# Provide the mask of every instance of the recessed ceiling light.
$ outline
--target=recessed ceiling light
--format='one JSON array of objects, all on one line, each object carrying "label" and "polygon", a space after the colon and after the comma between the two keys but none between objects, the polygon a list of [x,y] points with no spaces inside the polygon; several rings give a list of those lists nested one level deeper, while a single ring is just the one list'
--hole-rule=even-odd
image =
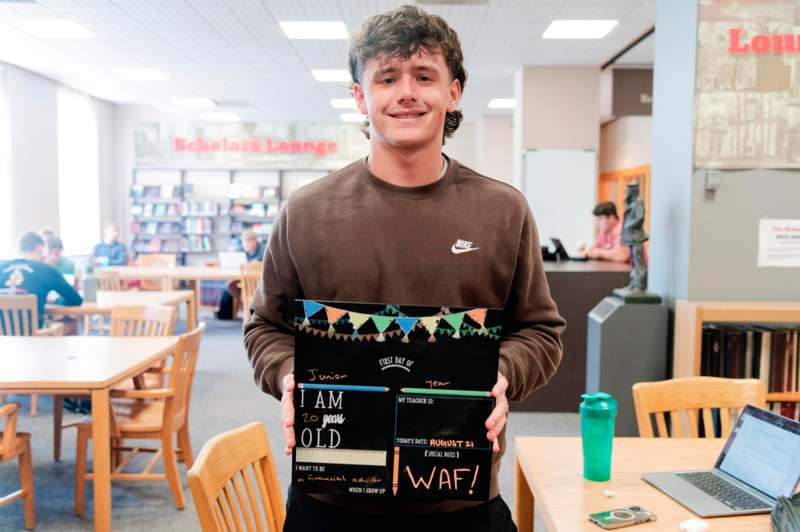
[{"label": "recessed ceiling light", "polygon": [[545,39],[600,39],[604,37],[618,24],[618,20],[554,20],[545,31],[542,37]]},{"label": "recessed ceiling light", "polygon": [[356,112],[352,113],[344,113],[340,114],[341,121],[346,122],[358,122],[358,123],[362,122],[366,119],[366,115]]},{"label": "recessed ceiling light", "polygon": [[179,97],[177,98],[171,98],[171,103],[177,107],[192,107],[211,108],[216,107],[216,103],[208,97]]},{"label": "recessed ceiling light", "polygon": [[279,24],[285,35],[290,39],[349,39],[349,35],[343,21],[281,21]]},{"label": "recessed ceiling light", "polygon": [[118,68],[112,69],[112,73],[117,77],[134,81],[165,81],[170,79],[169,76],[162,72],[151,68]]},{"label": "recessed ceiling light", "polygon": [[488,106],[489,109],[515,109],[516,100],[513,98],[494,98],[489,101]]},{"label": "recessed ceiling light", "polygon": [[357,109],[357,105],[354,98],[331,98],[330,101],[331,106],[337,109]]},{"label": "recessed ceiling light", "polygon": [[219,112],[217,113],[207,113],[202,115],[201,118],[204,120],[214,122],[236,122],[241,121],[241,117],[238,114],[229,112]]},{"label": "recessed ceiling light", "polygon": [[346,70],[326,69],[316,69],[311,71],[314,79],[320,82],[347,82],[351,81],[350,73]]},{"label": "recessed ceiling light", "polygon": [[95,38],[96,35],[82,26],[70,20],[56,19],[39,19],[37,20],[21,20],[16,24],[20,29],[33,36],[38,38],[49,39],[82,39]]}]

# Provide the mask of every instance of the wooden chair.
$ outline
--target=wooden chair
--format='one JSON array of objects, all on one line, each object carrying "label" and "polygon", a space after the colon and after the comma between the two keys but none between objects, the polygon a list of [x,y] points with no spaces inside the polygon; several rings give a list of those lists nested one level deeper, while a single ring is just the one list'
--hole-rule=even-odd
[{"label": "wooden chair", "polygon": [[[138,256],[136,260],[137,265],[145,267],[176,267],[177,256],[175,254],[159,253],[154,254],[143,254]],[[172,281],[167,279],[163,281],[151,280],[142,280],[140,286],[142,290],[161,290],[172,289]]]},{"label": "wooden chair", "polygon": [[[634,384],[632,389],[638,428],[640,437],[654,437],[651,415],[654,415],[659,437],[699,437],[699,420],[702,418],[704,437],[715,437],[715,414],[711,411],[717,408],[720,430],[719,437],[727,437],[730,433],[732,425],[745,405],[750,404],[762,408],[766,407],[766,394],[763,382],[757,379],[730,379],[714,377],[688,377],[656,382],[645,382]],[[671,432],[667,430],[667,414],[668,412]]]},{"label": "wooden chair", "polygon": [[[0,335],[9,336],[63,336],[63,324],[59,323],[45,328],[38,328],[39,321],[37,299],[36,295],[29,294],[25,295],[0,295]],[[35,416],[37,412],[37,394],[31,394],[30,416]]]},{"label": "wooden chair", "polygon": [[[112,390],[111,423],[112,453],[127,453],[115,462],[110,480],[167,480],[177,508],[183,510],[185,503],[177,466],[179,452],[188,469],[193,466],[193,457],[188,429],[188,412],[194,374],[201,340],[206,327],[202,322],[196,329],[179,337],[167,386],[159,389],[131,390]],[[86,481],[93,478],[87,471],[87,444],[92,435],[91,419],[77,424],[77,450],[75,510],[76,515],[82,515]],[[131,473],[123,471],[138,454],[151,451],[154,455],[141,472]],[[117,443],[125,439],[145,439],[160,440],[161,448],[126,447]],[[160,457],[163,461],[165,473],[152,473]],[[173,435],[177,436],[179,450],[173,446]]]},{"label": "wooden chair", "polygon": [[262,275],[262,262],[249,262],[240,266],[241,276],[241,301],[243,321],[245,323],[249,321],[250,315],[250,304],[257,288]]},{"label": "wooden chair", "polygon": [[35,492],[33,483],[30,438],[29,433],[16,433],[16,426],[19,407],[19,403],[11,403],[0,406],[0,417],[5,418],[4,431],[0,433],[0,462],[8,461],[16,457],[19,457],[20,479],[21,489],[0,498],[0,507],[3,507],[19,499],[24,499],[24,523],[26,529],[33,529],[36,525],[35,502]]},{"label": "wooden chair", "polygon": [[[162,306],[148,306],[112,307],[110,336],[169,336],[173,334],[176,310],[171,306]],[[55,396],[53,409],[54,455],[55,462],[60,460],[61,436],[63,417],[63,396]],[[149,369],[145,374],[134,377],[134,382],[137,388],[157,388],[163,386],[163,378],[166,371],[164,365]],[[70,397],[78,399],[88,399],[88,396],[75,395]]]},{"label": "wooden chair", "polygon": [[113,270],[97,269],[95,272],[95,276],[97,283],[97,290],[102,291],[125,291],[127,288],[127,284],[122,281],[118,272]]},{"label": "wooden chair", "polygon": [[285,509],[266,430],[262,422],[254,422],[240,428],[215,436],[204,445],[194,465],[187,474],[193,498],[203,532],[218,532],[236,530],[280,532],[284,527]]}]

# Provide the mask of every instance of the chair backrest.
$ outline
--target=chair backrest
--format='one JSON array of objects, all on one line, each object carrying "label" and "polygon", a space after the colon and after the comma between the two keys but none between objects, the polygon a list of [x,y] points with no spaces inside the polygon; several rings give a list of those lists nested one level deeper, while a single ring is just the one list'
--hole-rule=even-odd
[{"label": "chair backrest", "polygon": [[158,305],[150,306],[126,306],[112,307],[110,336],[168,336],[173,334],[176,313],[174,307]]},{"label": "chair backrest", "polygon": [[7,336],[33,336],[38,328],[38,317],[37,296],[32,294],[25,295],[4,295],[0,296],[0,335]]},{"label": "chair backrest", "polygon": [[262,275],[262,262],[258,261],[240,265],[241,277],[241,293],[243,320],[245,323],[249,320],[250,314],[249,306],[253,296],[257,288]]},{"label": "chair backrest", "polygon": [[[176,267],[177,255],[174,254],[158,253],[153,254],[143,254],[138,256],[136,261],[139,266],[150,267]],[[159,290],[163,287],[161,281],[155,280],[143,280],[140,285],[143,289],[150,290]]]},{"label": "chair backrest", "polygon": [[[700,437],[701,420],[704,437],[726,437],[730,434],[731,428],[743,407],[748,404],[762,408],[766,407],[766,393],[763,382],[757,379],[730,379],[715,377],[688,377],[656,382],[645,382],[634,384],[632,390],[638,428],[640,437],[654,437],[651,415],[655,416],[655,421],[658,432],[657,437]],[[668,422],[672,431],[666,430]],[[717,425],[720,430],[717,435]]]},{"label": "chair backrest", "polygon": [[217,435],[205,444],[187,475],[203,532],[218,532],[232,530],[250,530],[278,532],[284,528],[285,510],[266,431],[262,422],[253,422],[237,429]]},{"label": "chair backrest", "polygon": [[173,426],[179,428],[185,423],[191,394],[192,385],[202,337],[206,328],[206,324],[201,322],[193,331],[180,336],[173,359],[169,375],[168,388],[175,390],[172,409],[173,421]]},{"label": "chair backrest", "polygon": [[119,272],[113,270],[95,269],[95,276],[97,283],[97,290],[102,291],[125,291],[125,286],[121,280]]}]

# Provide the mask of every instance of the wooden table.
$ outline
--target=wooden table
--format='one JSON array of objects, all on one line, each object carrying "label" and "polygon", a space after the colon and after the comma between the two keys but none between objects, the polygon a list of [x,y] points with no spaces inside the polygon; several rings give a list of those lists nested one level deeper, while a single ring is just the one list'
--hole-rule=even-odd
[{"label": "wooden table", "polygon": [[119,383],[162,361],[176,347],[177,337],[87,337],[79,336],[57,337],[20,337],[0,336],[0,353],[4,354],[0,376],[0,393],[91,394],[92,408],[95,530],[106,531],[111,529],[110,440],[110,390]]},{"label": "wooden table", "polygon": [[110,315],[112,308],[116,306],[163,305],[177,306],[182,303],[186,303],[187,313],[187,331],[193,330],[197,325],[197,301],[194,290],[142,291],[97,291],[95,302],[85,302],[81,305],[72,307],[48,304],[45,310],[54,315],[75,317],[84,319],[84,334],[88,335],[90,330],[89,323],[92,315]]},{"label": "wooden table", "polygon": [[[638,525],[630,530],[646,532],[660,530],[676,532],[683,521],[697,516],[640,478],[644,472],[711,468],[724,443],[723,439],[694,439],[618,438],[614,439],[611,480],[607,482],[589,482],[582,478],[582,450],[580,438],[517,437],[515,441],[516,453],[516,521],[519,532],[532,532],[534,500],[549,532],[568,531],[597,532],[603,530],[588,521],[588,514],[634,505],[638,505],[656,514],[657,522]],[[770,531],[769,514],[747,516],[708,518],[711,531],[736,531],[745,532]],[[617,496],[608,498],[602,493],[611,489]]]},{"label": "wooden table", "polygon": [[227,268],[207,266],[184,266],[162,267],[128,266],[108,267],[107,270],[118,272],[122,280],[155,280],[161,282],[163,290],[172,290],[175,281],[187,281],[191,283],[195,292],[195,304],[200,305],[200,281],[207,280],[226,280],[231,281],[236,280],[241,281],[241,272],[239,268]]}]

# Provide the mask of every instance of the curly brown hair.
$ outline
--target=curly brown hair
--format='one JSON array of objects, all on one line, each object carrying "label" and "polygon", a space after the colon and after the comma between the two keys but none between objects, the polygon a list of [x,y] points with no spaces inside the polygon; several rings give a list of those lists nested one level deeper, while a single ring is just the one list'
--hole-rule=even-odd
[{"label": "curly brown hair", "polygon": [[[415,6],[405,5],[393,11],[370,17],[364,24],[361,32],[354,37],[349,52],[349,70],[354,83],[361,83],[361,77],[368,61],[377,57],[398,57],[406,60],[422,51],[430,54],[441,53],[449,70],[452,79],[458,79],[463,92],[468,74],[463,65],[463,55],[458,35],[446,22],[442,17],[429,14]],[[464,118],[461,110],[446,113],[444,129],[444,137],[451,137]],[[369,138],[369,122],[368,117],[362,126],[363,133]]]}]

